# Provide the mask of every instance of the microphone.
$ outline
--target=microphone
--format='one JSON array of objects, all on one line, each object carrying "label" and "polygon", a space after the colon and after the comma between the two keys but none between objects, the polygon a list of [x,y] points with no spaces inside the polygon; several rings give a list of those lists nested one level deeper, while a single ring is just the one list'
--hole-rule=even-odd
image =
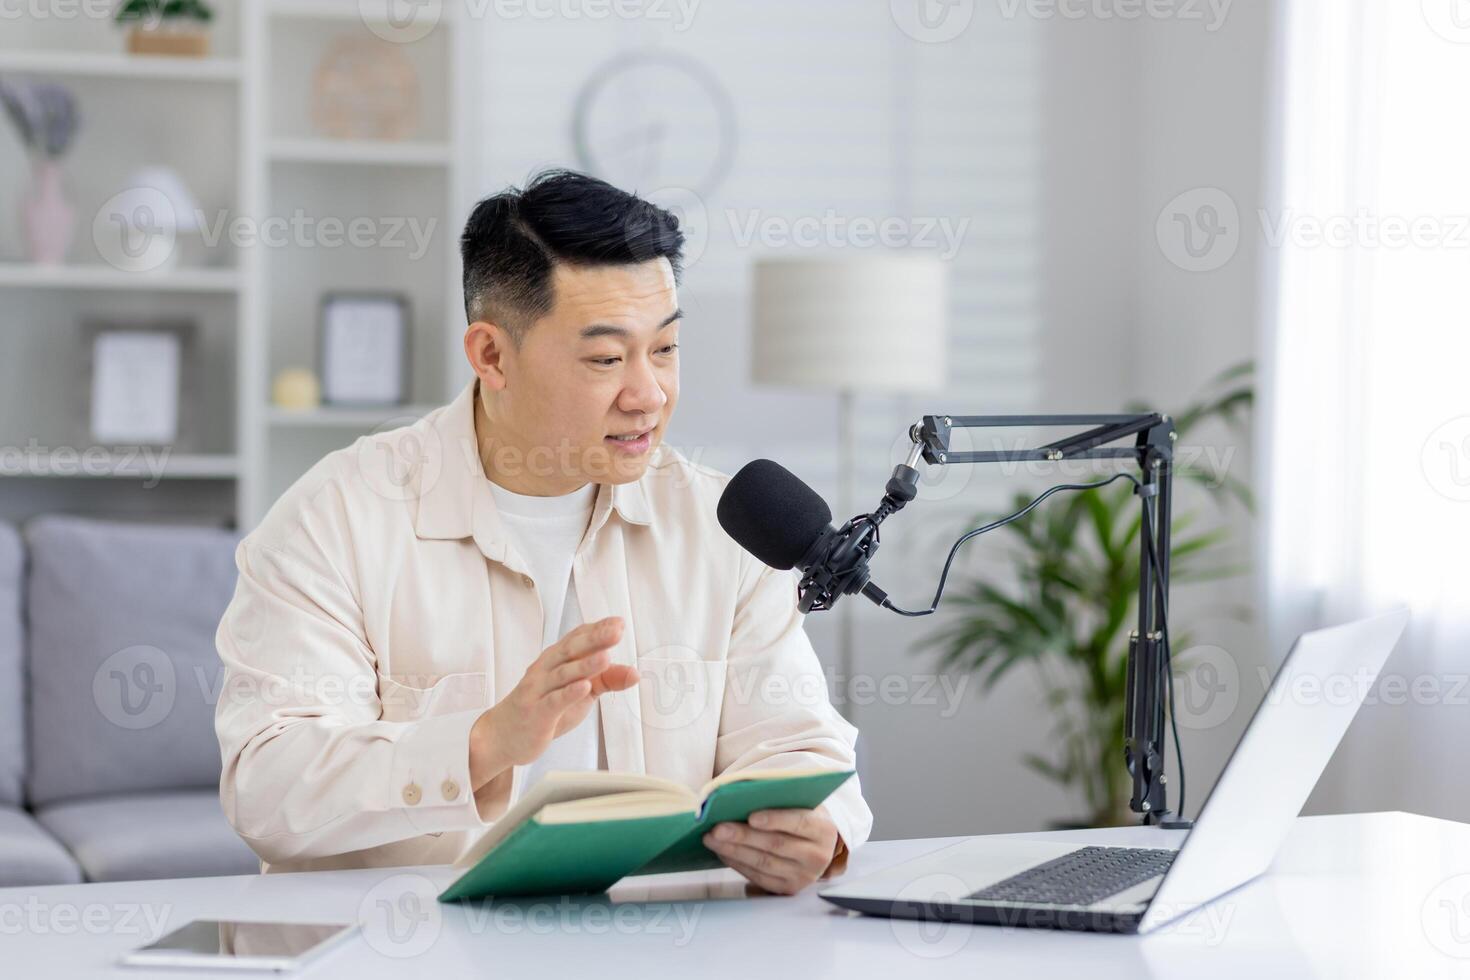
[{"label": "microphone", "polygon": [[717,519],[728,535],[760,561],[777,570],[797,568],[804,574],[798,586],[798,609],[803,613],[830,609],[840,596],[860,592],[881,606],[888,595],[870,581],[868,566],[879,545],[878,525],[916,494],[918,472],[911,467],[900,466],[881,507],[873,514],[859,515],[839,528],[833,528],[831,509],[815,491],[784,467],[768,459],[757,459],[745,465],[728,483],[717,505]]}]

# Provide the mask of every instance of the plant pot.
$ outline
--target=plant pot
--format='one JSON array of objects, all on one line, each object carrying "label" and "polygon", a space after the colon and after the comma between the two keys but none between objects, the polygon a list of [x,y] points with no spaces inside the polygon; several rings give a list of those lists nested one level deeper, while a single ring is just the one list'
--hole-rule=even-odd
[{"label": "plant pot", "polygon": [[60,264],[65,260],[72,242],[75,220],[75,210],[67,198],[63,184],[60,163],[54,160],[44,159],[34,163],[32,187],[21,202],[30,260],[40,264]]},{"label": "plant pot", "polygon": [[206,57],[210,52],[210,36],[207,29],[194,26],[180,27],[164,24],[153,26],[135,26],[128,31],[127,48],[129,53],[137,55],[155,55],[179,57]]}]

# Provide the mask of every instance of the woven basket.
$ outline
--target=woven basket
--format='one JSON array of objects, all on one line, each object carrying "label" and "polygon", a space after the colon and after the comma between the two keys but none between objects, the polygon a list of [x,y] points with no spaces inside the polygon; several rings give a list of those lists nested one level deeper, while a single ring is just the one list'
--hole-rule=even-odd
[{"label": "woven basket", "polygon": [[127,37],[127,51],[136,55],[157,55],[183,57],[205,57],[210,53],[210,36],[207,30],[194,28],[183,29],[168,27],[153,28],[135,27],[129,30]]}]

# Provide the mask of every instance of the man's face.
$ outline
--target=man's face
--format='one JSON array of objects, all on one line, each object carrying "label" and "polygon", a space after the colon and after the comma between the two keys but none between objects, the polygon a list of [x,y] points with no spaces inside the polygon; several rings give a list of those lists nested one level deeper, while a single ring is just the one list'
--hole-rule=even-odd
[{"label": "man's face", "polygon": [[677,347],[680,315],[672,269],[665,258],[631,265],[553,267],[553,310],[526,330],[520,345],[502,344],[499,385],[488,383],[483,371],[481,391],[492,439],[486,458],[500,482],[516,492],[550,495],[570,492],[587,483],[625,483],[640,479],[672,416],[678,399],[679,367]]}]

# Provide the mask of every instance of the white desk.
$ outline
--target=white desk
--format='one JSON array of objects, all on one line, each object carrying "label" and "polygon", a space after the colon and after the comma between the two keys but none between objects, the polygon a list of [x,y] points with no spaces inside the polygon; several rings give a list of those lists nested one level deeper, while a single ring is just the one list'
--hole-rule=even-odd
[{"label": "white desk", "polygon": [[[167,880],[0,890],[0,975],[21,978],[143,975],[114,965],[118,954],[192,918],[365,922],[364,932],[299,975],[312,977],[395,978],[512,977],[561,978],[739,977],[743,980],[893,977],[1183,977],[1192,978],[1343,977],[1428,978],[1470,975],[1470,826],[1398,813],[1300,819],[1271,874],[1155,935],[1135,937],[931,924],[855,916],[835,909],[810,892],[799,896],[670,901],[669,894],[734,894],[743,890],[732,872],[666,876],[614,892],[614,898],[655,898],[645,904],[581,898],[512,905],[440,905],[432,897],[454,875],[443,867]],[[851,872],[862,873],[944,846],[949,839],[874,842],[857,852]],[[1177,833],[1139,827],[1059,835],[1078,840],[1147,845]],[[171,977],[222,975],[169,971]]]}]

